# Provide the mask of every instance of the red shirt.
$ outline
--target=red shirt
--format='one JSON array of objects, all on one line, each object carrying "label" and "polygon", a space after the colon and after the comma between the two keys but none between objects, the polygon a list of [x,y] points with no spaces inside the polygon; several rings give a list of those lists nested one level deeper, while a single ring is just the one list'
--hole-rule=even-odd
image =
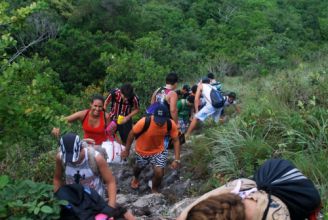
[{"label": "red shirt", "polygon": [[94,140],[96,145],[101,145],[102,143],[103,142],[107,140],[107,137],[105,131],[105,123],[104,112],[100,112],[99,121],[100,119],[99,125],[96,127],[91,127],[88,122],[89,120],[90,110],[88,110],[85,118],[83,121],[82,125],[84,133],[84,138],[90,138]]}]

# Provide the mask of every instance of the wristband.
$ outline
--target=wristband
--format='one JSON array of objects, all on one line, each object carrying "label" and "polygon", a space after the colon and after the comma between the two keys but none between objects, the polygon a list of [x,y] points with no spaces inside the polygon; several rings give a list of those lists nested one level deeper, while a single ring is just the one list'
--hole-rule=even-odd
[{"label": "wristband", "polygon": [[176,162],[180,164],[182,162],[179,160],[175,159],[174,162]]}]

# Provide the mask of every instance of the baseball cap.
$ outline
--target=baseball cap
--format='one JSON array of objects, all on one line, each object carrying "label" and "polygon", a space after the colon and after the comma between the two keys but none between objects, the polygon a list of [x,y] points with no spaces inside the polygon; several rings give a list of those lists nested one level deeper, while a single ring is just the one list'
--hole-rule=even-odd
[{"label": "baseball cap", "polygon": [[81,146],[80,138],[77,134],[73,133],[68,133],[64,135],[63,135],[60,140],[60,147],[64,163],[71,162],[76,162],[78,161],[81,148],[82,144]]},{"label": "baseball cap", "polygon": [[165,105],[161,104],[157,106],[154,111],[154,120],[156,123],[163,124],[169,119],[169,114],[168,109]]}]

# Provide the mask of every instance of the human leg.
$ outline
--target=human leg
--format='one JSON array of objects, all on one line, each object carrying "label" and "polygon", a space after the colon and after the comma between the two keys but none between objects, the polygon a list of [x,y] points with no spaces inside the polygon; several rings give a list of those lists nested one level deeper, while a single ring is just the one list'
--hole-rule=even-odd
[{"label": "human leg", "polygon": [[139,156],[141,155],[136,154],[136,162],[133,168],[133,177],[131,183],[131,188],[135,189],[139,187],[139,181],[138,179],[141,172],[150,161],[150,158]]},{"label": "human leg", "polygon": [[168,154],[168,150],[166,149],[161,153],[152,157],[151,156],[151,161],[150,161],[153,166],[154,176],[153,174],[152,181],[152,191],[153,193],[157,193],[159,192],[159,188],[161,184],[162,179],[164,175],[164,169],[167,163]]},{"label": "human leg", "polygon": [[191,122],[189,127],[186,133],[185,137],[188,138],[191,134],[192,130],[193,131],[197,124],[198,120],[203,122],[204,121],[210,116],[215,113],[215,109],[210,104],[206,104],[198,113],[197,112]]},{"label": "human leg", "polygon": [[123,146],[124,144],[125,146],[128,135],[132,128],[132,121],[131,119],[124,124],[122,124],[118,125],[117,129],[120,135],[122,142]]}]

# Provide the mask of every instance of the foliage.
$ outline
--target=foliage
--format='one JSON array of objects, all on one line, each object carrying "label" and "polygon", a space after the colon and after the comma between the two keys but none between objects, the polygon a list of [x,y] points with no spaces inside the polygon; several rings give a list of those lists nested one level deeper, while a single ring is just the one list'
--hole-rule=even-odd
[{"label": "foliage", "polygon": [[32,181],[28,180],[15,180],[17,181],[10,180],[8,176],[1,175],[0,178],[0,218],[11,219],[59,219],[60,205],[65,205],[68,203],[64,201],[55,200],[53,192],[53,186],[42,183],[36,183]]}]

